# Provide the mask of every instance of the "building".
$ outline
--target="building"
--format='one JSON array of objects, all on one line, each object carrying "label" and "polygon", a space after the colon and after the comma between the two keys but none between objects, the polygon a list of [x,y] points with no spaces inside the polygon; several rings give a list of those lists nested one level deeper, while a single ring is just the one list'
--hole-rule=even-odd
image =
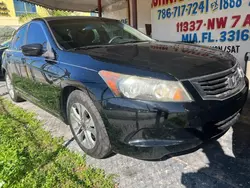
[{"label": "building", "polygon": [[28,3],[22,2],[24,1],[12,0],[0,0],[0,27],[9,26],[16,28],[20,26],[21,23],[19,23],[19,17],[24,14],[31,14],[36,13],[40,15],[44,15],[44,16],[48,15],[48,12],[44,8]]},{"label": "building", "polygon": [[[36,13],[42,16],[48,16],[47,10],[40,6],[38,6],[18,0],[0,0],[0,27],[7,26],[17,27],[20,25],[19,21],[19,17],[24,14],[29,14]],[[132,0],[118,0],[113,3],[103,7],[103,16],[106,17],[115,18],[120,20],[124,23],[132,25],[132,12],[130,12],[132,4]],[[138,29],[146,34],[146,24],[151,24],[151,4],[152,0],[138,0],[137,6],[139,11],[138,12]],[[89,16],[98,16],[94,13],[83,13],[80,15]],[[7,8],[8,14],[1,14],[1,8]]]},{"label": "building", "polygon": [[[115,18],[127,22],[144,33],[150,33],[153,38],[162,41],[174,41],[197,44],[217,48],[226,52],[230,53],[235,56],[242,66],[245,67],[245,54],[250,51],[250,11],[250,2],[246,0],[219,1],[215,0],[204,1],[198,0],[117,0],[111,1],[105,0],[101,0],[103,4],[102,12],[104,17]],[[146,25],[151,25],[152,31],[146,32]],[[132,10],[137,10],[135,15]],[[106,2],[111,2],[108,4],[104,4]],[[232,4],[228,4],[229,1]]]},{"label": "building", "polygon": [[[44,8],[40,6],[18,0],[0,0],[0,27],[9,26],[14,28],[18,28],[22,23],[19,22],[19,17],[26,14],[37,14],[41,16],[49,16],[49,15],[48,11]],[[82,15],[87,16],[94,16],[95,14],[88,13],[82,12],[72,12],[72,14]]]},{"label": "building", "polygon": [[136,22],[138,23],[132,23],[136,20],[133,19],[133,15],[134,15],[132,7],[133,5],[133,1],[131,0],[117,0],[103,7],[102,11],[103,13],[103,17],[114,18],[120,20],[124,23],[129,24],[135,27],[139,30],[144,33],[149,33],[147,32],[146,31],[146,25],[151,25],[151,6],[152,0],[137,0],[135,5],[137,8],[137,17]]}]

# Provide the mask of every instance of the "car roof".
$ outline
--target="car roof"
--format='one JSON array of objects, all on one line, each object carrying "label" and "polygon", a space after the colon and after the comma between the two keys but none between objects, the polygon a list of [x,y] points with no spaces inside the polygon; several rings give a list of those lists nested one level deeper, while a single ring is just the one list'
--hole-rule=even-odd
[{"label": "car roof", "polygon": [[91,21],[92,20],[94,21],[95,20],[112,21],[112,20],[114,21],[118,21],[118,20],[106,18],[95,17],[87,16],[60,16],[56,17],[50,17],[36,18],[31,21],[42,20],[47,22],[59,20],[64,20],[66,21],[70,20],[74,20],[79,19]]}]

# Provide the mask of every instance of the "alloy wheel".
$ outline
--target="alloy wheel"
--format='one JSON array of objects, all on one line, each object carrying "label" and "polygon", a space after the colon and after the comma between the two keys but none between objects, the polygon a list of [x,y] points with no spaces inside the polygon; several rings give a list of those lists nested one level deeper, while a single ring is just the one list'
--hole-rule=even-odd
[{"label": "alloy wheel", "polygon": [[92,117],[88,110],[81,104],[80,103],[77,103],[73,104],[70,110],[70,118],[72,127],[75,135],[82,145],[89,150],[94,148],[96,144],[97,133],[95,125]]}]

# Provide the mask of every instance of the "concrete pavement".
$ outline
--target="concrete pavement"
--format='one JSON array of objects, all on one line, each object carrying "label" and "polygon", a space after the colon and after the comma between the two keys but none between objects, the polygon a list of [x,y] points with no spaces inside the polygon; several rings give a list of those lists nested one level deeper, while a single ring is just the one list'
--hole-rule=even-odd
[{"label": "concrete pavement", "polygon": [[[121,188],[164,188],[168,187],[173,188],[185,187],[192,188],[208,188],[217,187],[221,188],[240,187],[250,187],[250,106],[250,102],[248,102],[242,116],[241,120],[221,138],[217,141],[211,142],[195,152],[180,156],[175,157],[162,161],[153,162],[143,161],[124,156],[117,154],[107,159],[99,160],[87,157],[87,164],[103,169],[107,172],[105,173],[116,174],[119,176],[116,180]],[[69,127],[53,116],[39,108],[28,102],[24,102],[22,103],[18,103],[17,105],[29,111],[35,112],[37,116],[44,124],[44,128],[50,132],[54,137],[63,137],[70,150],[84,154],[74,141],[70,141],[72,137]],[[5,85],[3,81],[0,81],[0,95],[6,93]],[[6,94],[5,98],[9,98]]]}]

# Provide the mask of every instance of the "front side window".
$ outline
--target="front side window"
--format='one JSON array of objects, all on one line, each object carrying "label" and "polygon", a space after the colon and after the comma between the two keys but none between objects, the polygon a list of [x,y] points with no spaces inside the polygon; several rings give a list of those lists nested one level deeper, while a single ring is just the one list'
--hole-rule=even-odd
[{"label": "front side window", "polygon": [[27,37],[27,44],[42,44],[44,48],[44,51],[46,51],[47,45],[47,39],[44,32],[42,28],[39,24],[35,23],[31,23],[28,30]]},{"label": "front side window", "polygon": [[49,21],[50,27],[56,39],[60,46],[67,50],[71,49],[97,45],[112,45],[119,44],[140,42],[147,41],[151,41],[152,39],[141,33],[133,28],[118,21],[114,20],[108,20],[103,19],[103,20],[94,19],[90,20],[86,19],[73,19],[71,20],[57,20]]},{"label": "front side window", "polygon": [[33,14],[37,12],[36,10],[36,6],[33,4],[28,3],[18,0],[14,0],[14,4],[16,16],[20,16],[26,14]]},{"label": "front side window", "polygon": [[26,25],[22,27],[16,32],[16,33],[13,38],[11,48],[14,50],[21,50],[21,46],[23,46],[25,41],[26,33],[27,25]]}]

